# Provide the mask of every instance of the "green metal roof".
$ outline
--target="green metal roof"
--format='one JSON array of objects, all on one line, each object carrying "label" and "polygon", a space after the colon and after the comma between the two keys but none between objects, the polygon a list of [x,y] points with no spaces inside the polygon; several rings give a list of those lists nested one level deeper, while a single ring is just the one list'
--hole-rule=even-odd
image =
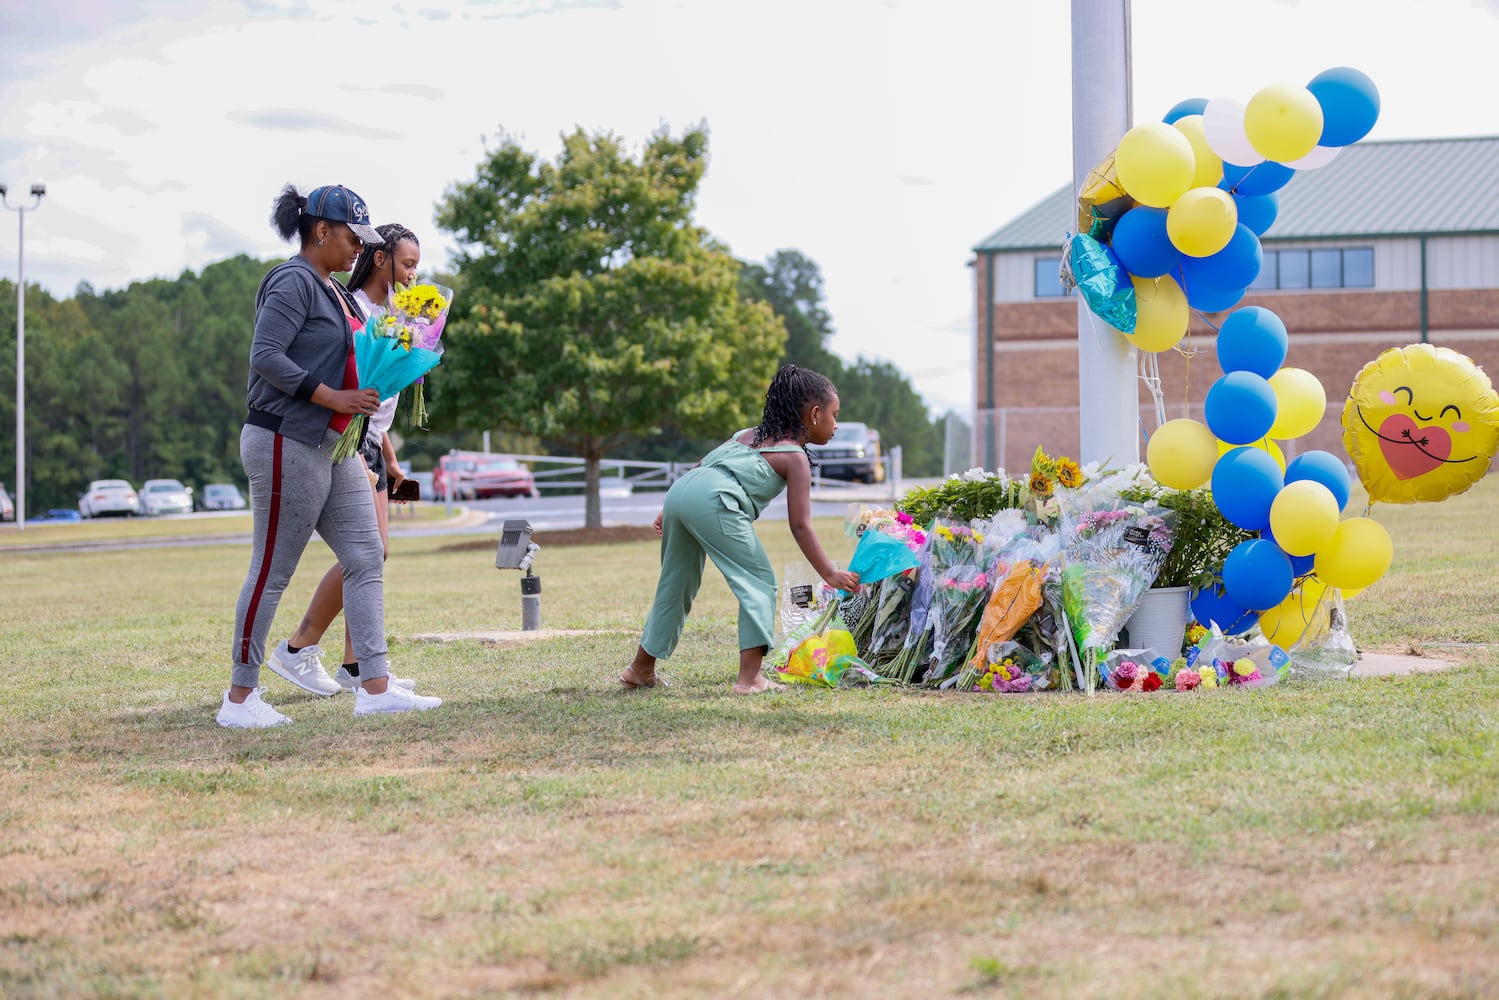
[{"label": "green metal roof", "polygon": [[[1279,216],[1263,238],[1267,243],[1294,239],[1445,234],[1499,233],[1499,201],[1488,188],[1488,180],[1499,176],[1499,136],[1361,142],[1344,149],[1330,164],[1315,170],[1298,172],[1280,192]],[[1076,229],[1076,201],[1072,185],[1058,190],[973,246],[975,252],[1060,249],[1067,233]]]}]

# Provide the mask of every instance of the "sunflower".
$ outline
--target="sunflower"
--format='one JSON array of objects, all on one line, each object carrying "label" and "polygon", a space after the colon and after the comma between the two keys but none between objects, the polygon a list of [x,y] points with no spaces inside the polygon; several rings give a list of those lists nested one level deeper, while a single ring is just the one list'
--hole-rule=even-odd
[{"label": "sunflower", "polygon": [[1029,489],[1033,496],[1042,497],[1049,497],[1055,489],[1051,480],[1039,472],[1033,472],[1029,479]]},{"label": "sunflower", "polygon": [[1072,459],[1063,457],[1057,460],[1057,481],[1064,487],[1074,489],[1083,485],[1084,481],[1080,466]]}]

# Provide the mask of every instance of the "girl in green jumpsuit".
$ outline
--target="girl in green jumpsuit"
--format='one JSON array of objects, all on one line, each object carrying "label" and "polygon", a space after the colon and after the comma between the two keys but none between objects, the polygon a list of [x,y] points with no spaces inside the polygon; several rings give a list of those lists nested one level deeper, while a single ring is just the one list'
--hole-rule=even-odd
[{"label": "girl in green jumpsuit", "polygon": [[654,525],[661,536],[661,571],[654,600],[635,657],[619,679],[626,688],[654,687],[664,682],[655,673],[657,659],[670,657],[680,639],[686,616],[699,587],[706,558],[713,559],[738,601],[739,673],[733,689],[736,694],[751,694],[782,687],[760,674],[763,658],[774,636],[776,577],[752,524],[767,504],[786,488],[788,522],[794,538],[816,572],[830,585],[850,592],[858,589],[858,575],[837,570],[818,542],[810,522],[811,463],[804,447],[809,442],[825,445],[835,432],[839,401],[832,383],[820,374],[788,364],[777,373],[768,390],[761,424],[733,436],[672,485]]}]

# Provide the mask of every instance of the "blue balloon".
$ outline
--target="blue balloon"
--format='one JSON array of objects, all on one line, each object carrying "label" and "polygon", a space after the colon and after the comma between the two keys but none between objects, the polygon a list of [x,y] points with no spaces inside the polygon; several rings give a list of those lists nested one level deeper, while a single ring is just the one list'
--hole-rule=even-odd
[{"label": "blue balloon", "polygon": [[1190,605],[1192,615],[1197,622],[1204,625],[1216,624],[1225,637],[1245,633],[1256,624],[1257,615],[1239,606],[1224,593],[1219,593],[1216,584],[1192,594]]},{"label": "blue balloon", "polygon": [[1311,480],[1322,484],[1332,493],[1341,510],[1347,506],[1350,497],[1351,479],[1347,468],[1342,461],[1329,452],[1314,450],[1299,454],[1286,465],[1285,483],[1306,480]]},{"label": "blue balloon", "polygon": [[1257,448],[1239,447],[1226,452],[1215,463],[1210,482],[1210,488],[1215,504],[1226,519],[1237,526],[1249,531],[1263,531],[1269,528],[1270,510],[1276,496],[1284,485],[1280,468],[1274,459],[1266,452]]},{"label": "blue balloon", "polygon": [[1166,227],[1167,209],[1138,206],[1124,213],[1116,222],[1110,241],[1110,245],[1121,266],[1134,277],[1153,278],[1164,276],[1176,268],[1179,255],[1169,238]]},{"label": "blue balloon", "polygon": [[1227,596],[1236,603],[1250,610],[1262,611],[1279,605],[1289,594],[1295,580],[1289,559],[1273,542],[1263,539],[1253,539],[1240,543],[1225,559],[1222,575]]},{"label": "blue balloon", "polygon": [[1249,167],[1232,164],[1225,161],[1223,165],[1224,175],[1218,187],[1231,193],[1247,196],[1261,196],[1277,191],[1288,183],[1296,173],[1294,169],[1273,161],[1265,161]]},{"label": "blue balloon", "polygon": [[1336,67],[1319,74],[1306,86],[1322,107],[1324,126],[1318,145],[1332,147],[1346,146],[1359,140],[1368,134],[1377,120],[1380,110],[1380,97],[1372,80],[1360,71],[1347,67]]},{"label": "blue balloon", "polygon": [[1190,98],[1177,102],[1166,114],[1163,119],[1164,123],[1171,124],[1184,117],[1203,114],[1208,102],[1207,98]]},{"label": "blue balloon", "polygon": [[[1275,392],[1264,377],[1249,371],[1231,371],[1218,378],[1209,389],[1204,400],[1205,420],[1210,430],[1222,441],[1236,445],[1244,445],[1261,440],[1267,435],[1274,422],[1277,410]],[[1274,466],[1277,480],[1282,476],[1279,466]]]},{"label": "blue balloon", "polygon": [[1274,312],[1264,307],[1252,306],[1236,310],[1226,318],[1220,327],[1217,342],[1217,353],[1220,366],[1225,373],[1236,371],[1251,372],[1267,380],[1279,370],[1286,360],[1288,349],[1288,335],[1284,324]]},{"label": "blue balloon", "polygon": [[1279,194],[1275,192],[1251,197],[1239,194],[1231,194],[1237,206],[1239,223],[1247,227],[1256,235],[1263,236],[1275,221],[1278,216],[1279,204]]},{"label": "blue balloon", "polygon": [[[1312,572],[1314,568],[1315,554],[1300,556],[1295,556],[1285,552],[1284,549],[1280,549],[1290,562],[1294,577],[1298,579]],[[1268,530],[1262,532],[1261,537],[1271,541],[1279,548],[1279,543],[1274,539],[1273,532]]]},{"label": "blue balloon", "polygon": [[1195,283],[1202,283],[1221,289],[1246,288],[1257,279],[1263,264],[1263,251],[1258,237],[1246,226],[1240,223],[1226,246],[1218,252],[1206,257],[1180,256],[1184,289]]},{"label": "blue balloon", "polygon": [[1247,289],[1243,288],[1224,289],[1196,280],[1189,283],[1182,281],[1179,277],[1178,282],[1182,285],[1189,307],[1203,313],[1215,313],[1231,309],[1241,301]]}]

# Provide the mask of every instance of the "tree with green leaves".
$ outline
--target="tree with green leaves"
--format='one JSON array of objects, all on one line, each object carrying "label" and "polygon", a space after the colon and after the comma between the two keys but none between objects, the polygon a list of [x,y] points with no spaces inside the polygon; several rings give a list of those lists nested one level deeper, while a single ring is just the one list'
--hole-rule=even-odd
[{"label": "tree with green leaves", "polygon": [[674,138],[665,128],[652,135],[637,159],[610,133],[566,135],[556,162],[544,162],[506,135],[480,164],[474,181],[450,186],[439,208],[438,223],[458,239],[458,295],[447,330],[444,363],[433,380],[433,429],[461,426],[500,427],[557,441],[585,458],[587,526],[600,527],[599,474],[601,460],[619,444],[671,424],[687,434],[724,434],[754,423],[786,338],[785,328],[766,304],[747,301],[738,292],[739,265],[691,218],[709,150],[707,130],[697,126]]}]

